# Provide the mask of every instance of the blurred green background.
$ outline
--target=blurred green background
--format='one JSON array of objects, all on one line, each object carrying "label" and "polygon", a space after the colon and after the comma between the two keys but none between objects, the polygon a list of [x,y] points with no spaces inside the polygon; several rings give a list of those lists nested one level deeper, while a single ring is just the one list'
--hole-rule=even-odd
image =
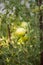
[{"label": "blurred green background", "polygon": [[39,6],[37,4],[37,0],[36,1],[34,0],[0,0],[0,65],[40,65],[40,36],[39,21],[39,16],[40,18],[39,14],[40,9],[42,11],[43,9],[43,5],[40,6],[40,8],[39,10]]}]

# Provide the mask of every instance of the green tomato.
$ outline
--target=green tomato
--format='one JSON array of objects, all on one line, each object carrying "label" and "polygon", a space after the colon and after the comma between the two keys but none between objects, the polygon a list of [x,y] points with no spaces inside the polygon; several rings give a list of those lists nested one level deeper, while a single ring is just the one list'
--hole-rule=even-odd
[{"label": "green tomato", "polygon": [[15,33],[17,36],[21,36],[25,35],[26,31],[26,29],[22,28],[17,28]]}]

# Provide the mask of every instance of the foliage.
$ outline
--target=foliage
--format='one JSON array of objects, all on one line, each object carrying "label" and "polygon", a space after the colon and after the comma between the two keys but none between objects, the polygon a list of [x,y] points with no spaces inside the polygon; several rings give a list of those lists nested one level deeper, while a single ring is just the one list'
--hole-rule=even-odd
[{"label": "foliage", "polygon": [[0,65],[40,65],[40,38],[39,40],[40,36],[38,35],[40,35],[39,26],[39,11],[40,9],[43,10],[43,4],[40,8],[39,10],[39,8],[36,4],[35,0],[15,0],[17,1],[13,0],[5,0],[4,2],[5,6],[3,10],[4,10],[5,8],[6,12],[2,14],[1,12],[0,15]]}]

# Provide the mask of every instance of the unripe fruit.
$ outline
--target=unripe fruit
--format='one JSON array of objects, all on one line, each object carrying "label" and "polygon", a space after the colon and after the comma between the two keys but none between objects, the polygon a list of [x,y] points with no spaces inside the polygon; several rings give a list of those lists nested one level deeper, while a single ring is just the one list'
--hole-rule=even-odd
[{"label": "unripe fruit", "polygon": [[16,32],[14,33],[19,36],[25,35],[26,31],[26,29],[22,28],[17,28]]}]

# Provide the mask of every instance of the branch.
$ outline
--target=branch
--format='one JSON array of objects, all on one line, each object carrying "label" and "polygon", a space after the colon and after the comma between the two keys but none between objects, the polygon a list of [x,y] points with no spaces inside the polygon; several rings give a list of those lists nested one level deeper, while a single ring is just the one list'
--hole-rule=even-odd
[{"label": "branch", "polygon": [[10,24],[7,25],[8,31],[8,41],[9,39],[8,43],[10,44],[11,40],[11,35],[10,28]]}]

